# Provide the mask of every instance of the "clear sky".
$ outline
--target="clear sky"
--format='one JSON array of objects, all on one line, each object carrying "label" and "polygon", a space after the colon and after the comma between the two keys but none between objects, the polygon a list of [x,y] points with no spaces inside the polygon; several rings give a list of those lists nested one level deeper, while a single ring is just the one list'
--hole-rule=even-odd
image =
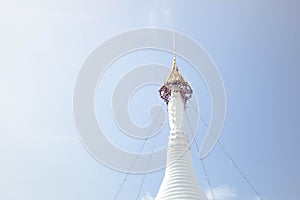
[{"label": "clear sky", "polygon": [[[300,146],[300,103],[299,87],[300,63],[299,59],[300,45],[300,3],[295,0],[281,1],[277,0],[227,1],[87,1],[80,0],[69,1],[0,1],[0,95],[0,200],[36,200],[40,199],[75,200],[113,199],[124,179],[125,175],[104,166],[94,159],[84,148],[80,141],[75,129],[72,104],[73,91],[77,76],[83,63],[94,49],[111,37],[121,32],[144,27],[158,27],[176,30],[192,38],[204,47],[216,64],[223,79],[227,97],[227,117],[220,141],[265,200],[297,199],[300,182]],[[220,200],[256,200],[256,195],[242,179],[218,146],[209,155],[204,161],[213,186]],[[162,179],[163,171],[147,174],[141,196],[155,196]],[[119,199],[134,199],[142,179],[141,175],[131,175],[122,189]],[[194,159],[200,182],[205,192],[208,188],[199,160]],[[162,53],[162,60],[155,52],[153,58],[157,62],[163,60],[164,64],[171,65],[172,54]],[[140,113],[132,107],[131,116],[142,123],[146,123]],[[137,94],[136,98],[146,98],[151,100],[153,94],[149,92],[148,97]],[[134,63],[131,57],[120,62]],[[151,87],[147,90],[156,92],[155,88]],[[195,158],[195,147],[191,149]],[[115,141],[121,145],[122,140]],[[150,109],[146,108],[144,114]]]}]

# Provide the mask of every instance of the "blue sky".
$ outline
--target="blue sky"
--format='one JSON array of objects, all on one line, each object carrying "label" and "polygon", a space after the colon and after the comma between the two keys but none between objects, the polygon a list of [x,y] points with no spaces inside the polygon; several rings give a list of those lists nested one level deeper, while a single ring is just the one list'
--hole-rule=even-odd
[{"label": "blue sky", "polygon": [[[299,63],[300,30],[299,23],[300,3],[296,1],[255,1],[191,1],[187,2],[175,1],[111,1],[9,1],[0,3],[0,50],[1,54],[0,65],[0,160],[0,199],[55,199],[59,200],[76,199],[112,199],[125,175],[105,167],[93,158],[83,147],[76,132],[73,117],[72,101],[75,82],[82,65],[92,51],[102,43],[118,33],[138,28],[155,27],[174,29],[192,38],[205,48],[218,67],[224,82],[227,96],[227,116],[221,139],[223,145],[265,200],[295,199],[300,183],[299,137],[300,127]],[[246,185],[217,145],[205,161],[213,186],[220,196],[220,200],[233,199],[255,199],[255,193]],[[141,195],[154,196],[161,182],[163,171],[147,175]],[[120,199],[133,199],[142,177],[137,175],[132,175],[122,190]],[[200,163],[194,159],[201,184],[204,190],[208,189]],[[162,57],[152,57],[158,61],[171,64],[172,56],[164,53]],[[139,112],[132,111],[132,116]],[[148,88],[150,92],[156,89]]]}]

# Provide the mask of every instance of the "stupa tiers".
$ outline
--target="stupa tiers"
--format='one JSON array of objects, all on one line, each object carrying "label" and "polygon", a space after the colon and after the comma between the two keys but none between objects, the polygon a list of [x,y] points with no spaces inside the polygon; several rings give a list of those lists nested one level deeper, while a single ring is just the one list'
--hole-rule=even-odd
[{"label": "stupa tiers", "polygon": [[166,81],[159,91],[160,96],[168,104],[168,109],[170,132],[168,143],[166,167],[164,178],[155,200],[207,200],[207,198],[204,194],[197,179],[192,163],[189,146],[189,139],[185,133],[184,120],[184,111],[186,102],[191,98],[192,93],[192,89],[179,72],[176,62],[176,57],[174,56],[172,69]]}]

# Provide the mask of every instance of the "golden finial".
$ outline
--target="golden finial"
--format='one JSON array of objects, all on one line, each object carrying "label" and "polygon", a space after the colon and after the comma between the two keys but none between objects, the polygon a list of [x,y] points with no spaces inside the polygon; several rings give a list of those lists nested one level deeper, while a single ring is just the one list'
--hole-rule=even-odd
[{"label": "golden finial", "polygon": [[176,55],[174,55],[172,67],[172,70],[174,70],[178,71],[178,69],[176,61]]},{"label": "golden finial", "polygon": [[173,56],[174,54],[173,60],[172,69],[178,71],[178,69],[176,61],[176,47],[175,38],[175,34],[173,31]]},{"label": "golden finial", "polygon": [[175,44],[174,31],[173,34],[173,52],[174,54],[172,68],[170,73],[167,79],[162,87],[160,88],[159,93],[161,98],[168,104],[169,100],[171,96],[172,90],[175,90],[180,92],[183,100],[185,104],[189,98],[190,100],[193,91],[192,90],[189,84],[184,79],[180,73],[178,69],[176,61]]}]

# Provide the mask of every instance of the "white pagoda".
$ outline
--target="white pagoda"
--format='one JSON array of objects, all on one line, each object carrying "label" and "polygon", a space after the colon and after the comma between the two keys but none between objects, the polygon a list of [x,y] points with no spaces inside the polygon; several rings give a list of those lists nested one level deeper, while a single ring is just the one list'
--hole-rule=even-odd
[{"label": "white pagoda", "polygon": [[185,106],[186,102],[190,99],[193,91],[189,85],[179,72],[176,62],[176,56],[174,56],[172,68],[169,76],[164,84],[159,91],[161,98],[168,104],[168,109],[170,132],[168,143],[165,175],[155,200],[208,200],[201,188],[194,169],[190,153],[189,140],[185,132],[184,120]]}]

